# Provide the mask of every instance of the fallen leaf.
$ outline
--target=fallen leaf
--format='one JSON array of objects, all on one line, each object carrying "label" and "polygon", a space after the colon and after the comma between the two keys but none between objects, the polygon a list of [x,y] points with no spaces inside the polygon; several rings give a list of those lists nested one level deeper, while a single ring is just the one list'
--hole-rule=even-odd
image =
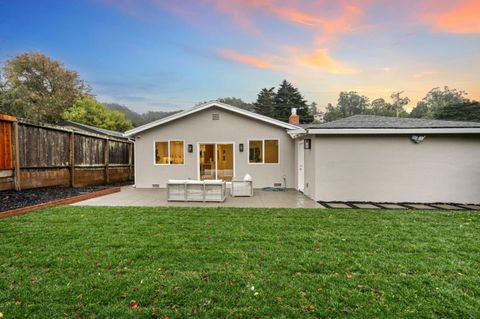
[{"label": "fallen leaf", "polygon": [[357,288],[364,289],[369,288],[369,286],[367,285],[357,285]]},{"label": "fallen leaf", "polygon": [[133,286],[132,291],[137,291],[140,289],[138,287],[134,287]]},{"label": "fallen leaf", "polygon": [[350,273],[348,273],[345,275],[347,279],[352,279],[353,277],[354,276]]},{"label": "fallen leaf", "polygon": [[210,303],[210,299],[209,301],[206,297],[203,304],[206,308]]},{"label": "fallen leaf", "polygon": [[21,301],[17,299],[15,302],[16,305],[20,305],[22,302]]},{"label": "fallen leaf", "polygon": [[112,270],[112,268],[113,267],[109,266],[104,269],[106,270]]},{"label": "fallen leaf", "polygon": [[232,279],[230,280],[229,281],[229,285],[232,286],[236,284],[236,281]]},{"label": "fallen leaf", "polygon": [[167,315],[162,315],[162,319],[169,319],[169,316]]},{"label": "fallen leaf", "polygon": [[129,306],[130,308],[134,309],[138,308],[139,304],[138,302],[131,302]]},{"label": "fallen leaf", "polygon": [[208,235],[207,240],[212,240],[212,238],[213,237],[209,236]]},{"label": "fallen leaf", "polygon": [[122,297],[127,297],[128,296],[128,292],[127,291],[123,291],[125,292],[122,292],[121,296],[122,294]]},{"label": "fallen leaf", "polygon": [[317,308],[313,305],[311,305],[307,307],[307,310],[312,311],[316,309]]},{"label": "fallen leaf", "polygon": [[31,279],[31,283],[34,284],[37,282],[37,278],[36,277],[32,277]]},{"label": "fallen leaf", "polygon": [[96,261],[95,264],[96,265],[98,266],[102,264],[101,263],[100,261]]},{"label": "fallen leaf", "polygon": [[373,289],[373,293],[381,295],[385,292],[384,291],[379,289]]}]

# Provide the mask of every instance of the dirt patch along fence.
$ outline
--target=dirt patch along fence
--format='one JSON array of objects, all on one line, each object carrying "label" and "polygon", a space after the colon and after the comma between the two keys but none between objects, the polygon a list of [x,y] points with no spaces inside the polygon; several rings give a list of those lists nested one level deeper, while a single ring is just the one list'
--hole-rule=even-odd
[{"label": "dirt patch along fence", "polygon": [[126,139],[119,138],[78,131],[57,126],[39,123],[0,114],[0,190],[17,189],[15,190],[55,186],[68,186],[79,187],[105,184],[132,180],[134,171],[133,164],[133,143]]}]

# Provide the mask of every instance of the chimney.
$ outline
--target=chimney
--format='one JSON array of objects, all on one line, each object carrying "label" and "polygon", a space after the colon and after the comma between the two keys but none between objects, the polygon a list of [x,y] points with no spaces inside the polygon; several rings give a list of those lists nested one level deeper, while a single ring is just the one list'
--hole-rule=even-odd
[{"label": "chimney", "polygon": [[289,118],[289,123],[294,125],[299,124],[300,118],[298,114],[297,116],[297,110],[296,108],[292,108],[291,110],[291,114]]}]

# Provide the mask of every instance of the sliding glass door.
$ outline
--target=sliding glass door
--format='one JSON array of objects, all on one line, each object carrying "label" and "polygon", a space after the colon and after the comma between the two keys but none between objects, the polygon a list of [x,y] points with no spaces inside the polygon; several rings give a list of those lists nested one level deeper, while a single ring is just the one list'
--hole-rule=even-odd
[{"label": "sliding glass door", "polygon": [[199,146],[199,176],[200,180],[209,180],[220,179],[224,181],[230,181],[233,179],[234,171],[234,145],[231,143],[201,143]]}]

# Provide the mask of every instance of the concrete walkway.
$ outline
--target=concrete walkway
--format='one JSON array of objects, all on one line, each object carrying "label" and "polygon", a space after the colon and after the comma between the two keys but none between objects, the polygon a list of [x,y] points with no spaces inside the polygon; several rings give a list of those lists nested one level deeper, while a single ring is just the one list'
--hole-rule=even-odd
[{"label": "concrete walkway", "polygon": [[155,207],[159,206],[184,207],[218,207],[273,208],[325,208],[294,189],[289,189],[283,192],[270,192],[254,189],[254,197],[232,197],[228,195],[226,199],[223,203],[183,202],[167,202],[167,196],[166,189],[152,189],[134,188],[131,186],[123,186],[121,192],[87,200],[73,204],[77,206],[146,206]]}]

